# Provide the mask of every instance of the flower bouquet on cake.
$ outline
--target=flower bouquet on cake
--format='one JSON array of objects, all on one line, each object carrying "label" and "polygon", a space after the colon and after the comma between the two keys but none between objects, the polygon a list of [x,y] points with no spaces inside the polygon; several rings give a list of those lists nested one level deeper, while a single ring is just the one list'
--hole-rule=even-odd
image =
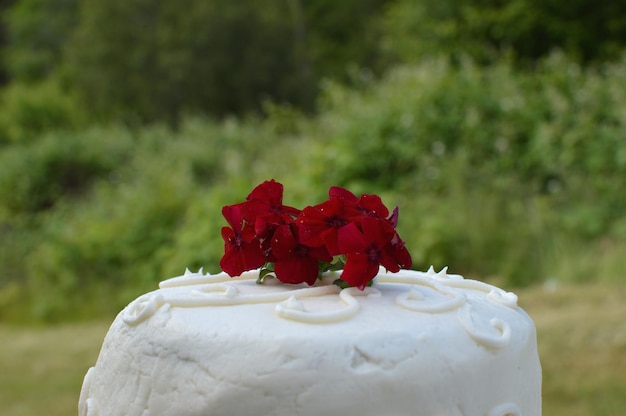
[{"label": "flower bouquet on cake", "polygon": [[253,189],[244,202],[223,207],[222,212],[230,227],[222,227],[222,237],[225,243],[225,252],[220,263],[221,268],[231,276],[238,276],[246,271],[260,268],[259,283],[271,274],[284,283],[305,283],[312,285],[327,271],[344,269],[335,283],[342,287],[353,286],[362,289],[371,283],[381,266],[392,272],[410,268],[412,263],[411,257],[396,229],[398,223],[399,211],[397,207],[390,212],[379,196],[366,194],[357,197],[349,191],[340,187],[330,187],[328,200],[301,210],[283,204],[283,185],[271,179]]}]

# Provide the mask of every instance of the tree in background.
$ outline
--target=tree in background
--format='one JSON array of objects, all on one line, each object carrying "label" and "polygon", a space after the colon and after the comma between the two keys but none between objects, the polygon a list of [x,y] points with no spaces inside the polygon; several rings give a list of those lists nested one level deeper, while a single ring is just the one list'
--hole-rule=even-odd
[{"label": "tree in background", "polygon": [[202,113],[216,115],[239,114],[260,109],[265,100],[292,104],[304,110],[313,110],[319,80],[328,77],[346,80],[349,66],[356,68],[381,66],[377,56],[380,18],[387,0],[348,1],[339,3],[328,1],[277,0],[261,4],[250,0],[234,2],[223,0],[187,2],[184,7],[177,1],[117,0],[103,1],[89,0],[17,0],[7,15],[8,41],[4,49],[10,80],[30,83],[54,76],[81,93],[91,111],[104,119],[119,118],[143,121],[166,119],[175,124],[181,112]]},{"label": "tree in background", "polygon": [[588,63],[617,58],[626,46],[626,3],[619,1],[572,0],[565,4],[558,0],[396,0],[386,16],[384,49],[403,61],[416,61],[427,55],[469,56],[482,63],[490,63],[507,53],[519,62],[531,64],[555,50],[560,50],[582,63]]},{"label": "tree in background", "polygon": [[307,111],[313,108],[318,81],[325,77],[342,77],[349,63],[359,67],[371,65],[378,45],[370,23],[382,14],[383,0],[354,1],[344,2],[285,0],[259,3],[251,0],[233,2],[222,0],[188,2],[185,7],[172,0],[155,3],[147,0],[107,1],[86,0],[82,4],[80,25],[67,53],[72,78],[80,90],[88,94],[98,111],[116,111],[133,114],[142,119],[152,120],[164,117],[172,121],[183,111],[208,113],[220,115],[258,110],[264,100],[292,104]]},{"label": "tree in background", "polygon": [[306,111],[314,109],[320,81],[327,78],[349,83],[355,70],[381,74],[399,62],[414,62],[433,55],[452,57],[468,56],[481,63],[493,63],[505,54],[530,65],[557,48],[584,64],[618,57],[626,44],[626,5],[618,1],[571,0],[566,7],[558,0],[344,0],[282,0],[266,1],[190,0],[183,5],[173,0],[152,1],[146,0],[0,0],[0,9],[8,10],[0,23],[0,53],[4,60],[0,67],[0,81],[34,84],[49,78],[62,81],[60,90],[65,94],[70,87],[79,94],[91,113],[104,120],[121,119],[143,122],[166,120],[175,125],[182,113],[198,113],[219,116],[258,111],[265,101],[290,104]]},{"label": "tree in background", "polygon": [[6,11],[10,8],[13,3],[13,0],[0,0],[0,87],[8,82],[9,78],[6,67],[6,59],[5,54],[6,48],[8,41],[7,19],[1,17],[6,16]]},{"label": "tree in background", "polygon": [[40,81],[50,76],[57,70],[63,59],[63,49],[69,40],[77,23],[78,0],[0,0],[0,10],[3,4],[7,5],[6,17],[3,21],[7,31],[4,51],[7,76],[10,81],[14,81],[30,83]]},{"label": "tree in background", "polygon": [[343,81],[348,81],[353,69],[366,69],[371,70],[375,73],[380,73],[388,67],[385,56],[381,55],[380,40],[383,34],[383,18],[386,8],[394,3],[390,0],[345,0],[340,2],[332,0],[307,1],[303,4],[308,32],[307,46],[308,53],[319,78],[327,77]]},{"label": "tree in background", "polygon": [[304,58],[296,53],[294,34],[294,10],[285,2],[228,1],[224,0],[188,2],[184,8],[174,0],[155,2],[149,0],[111,1],[86,0],[82,3],[80,24],[73,41],[67,49],[68,69],[77,88],[86,94],[98,112],[116,112],[115,116],[134,116],[142,120],[156,120],[164,117],[174,123],[182,111],[208,113],[219,115],[257,110],[264,99],[303,105],[309,81],[299,76],[298,67]]}]

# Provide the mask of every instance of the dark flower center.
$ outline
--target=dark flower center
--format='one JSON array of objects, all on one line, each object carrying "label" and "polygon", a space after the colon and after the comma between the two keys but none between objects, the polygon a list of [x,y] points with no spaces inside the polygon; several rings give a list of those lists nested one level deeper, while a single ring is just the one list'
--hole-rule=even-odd
[{"label": "dark flower center", "polygon": [[376,245],[371,245],[367,252],[368,260],[371,263],[379,263],[380,257],[380,251]]},{"label": "dark flower center", "polygon": [[342,227],[347,224],[346,220],[338,216],[333,216],[328,218],[327,223],[329,227],[338,229]]},{"label": "dark flower center", "polygon": [[295,255],[300,258],[309,256],[308,255],[309,249],[307,246],[300,244],[298,244],[294,251]]},{"label": "dark flower center", "polygon": [[229,241],[231,244],[233,246],[237,248],[241,248],[242,244],[242,241],[241,236],[236,234],[237,235],[235,235],[229,239]]}]

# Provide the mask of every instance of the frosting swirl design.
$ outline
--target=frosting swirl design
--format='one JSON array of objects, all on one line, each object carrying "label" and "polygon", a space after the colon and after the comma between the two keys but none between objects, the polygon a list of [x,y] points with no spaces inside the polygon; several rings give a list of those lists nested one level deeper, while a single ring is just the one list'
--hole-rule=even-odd
[{"label": "frosting swirl design", "polygon": [[514,403],[506,402],[492,408],[489,412],[487,416],[522,416],[522,413],[519,407]]},{"label": "frosting swirl design", "polygon": [[[247,272],[233,279],[225,273],[205,274],[201,268],[196,274],[187,269],[184,275],[163,281],[159,285],[162,290],[139,297],[124,310],[122,318],[127,325],[136,325],[147,319],[163,306],[191,308],[196,307],[275,303],[274,313],[280,318],[313,324],[336,322],[351,318],[359,312],[359,297],[380,297],[382,292],[375,285],[362,291],[355,288],[342,289],[330,283],[339,276],[339,272],[328,272],[317,286],[305,287],[298,286],[293,289],[285,289],[286,285],[276,285],[276,290],[272,290],[272,284],[266,281],[266,291],[243,294],[234,282],[255,280],[258,274],[255,270]],[[476,307],[467,301],[467,291],[478,293],[489,303],[513,309],[517,309],[517,295],[476,280],[464,279],[461,275],[447,274],[447,267],[436,273],[432,267],[426,272],[402,270],[398,273],[386,273],[382,269],[374,282],[389,284],[401,284],[409,288],[395,298],[396,306],[419,313],[442,313],[456,310],[458,320],[472,338],[477,342],[489,348],[500,349],[508,345],[511,338],[511,326],[504,320],[495,316],[485,321],[483,314],[474,313]],[[337,295],[341,307],[323,311],[308,311],[305,299]],[[181,292],[180,288],[189,290]]]}]

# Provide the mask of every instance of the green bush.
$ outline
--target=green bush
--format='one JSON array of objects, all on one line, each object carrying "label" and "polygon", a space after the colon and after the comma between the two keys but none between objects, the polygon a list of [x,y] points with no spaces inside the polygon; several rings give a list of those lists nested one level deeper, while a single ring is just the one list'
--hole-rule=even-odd
[{"label": "green bush", "polygon": [[79,0],[20,0],[18,1],[9,1],[1,19],[6,43],[3,52],[9,78],[14,82],[27,83],[41,82],[56,73],[63,59],[63,49],[68,42],[77,23]]},{"label": "green bush", "polygon": [[61,130],[74,130],[85,126],[87,122],[87,114],[73,95],[62,89],[59,83],[51,79],[46,81],[33,84],[12,83],[0,92],[0,146],[9,144],[30,142],[48,131]]},{"label": "green bush", "polygon": [[111,129],[110,136],[104,136],[96,130],[82,134],[50,133],[35,143],[10,147],[0,154],[0,192],[3,196],[0,207],[13,215],[30,214],[51,209],[62,199],[82,196],[88,191],[92,183],[98,179],[115,179],[108,176],[127,160],[132,150],[132,139],[127,132]]},{"label": "green bush", "polygon": [[166,120],[175,125],[188,112],[216,115],[242,114],[260,110],[265,99],[290,104],[312,111],[319,80],[328,77],[346,79],[349,67],[385,68],[385,63],[378,50],[381,27],[379,21],[389,0],[355,0],[336,2],[327,0],[303,1],[299,0],[256,2],[252,1],[196,0],[187,2],[183,8],[177,1],[116,0],[105,1],[48,0],[19,0],[7,5],[2,21],[3,33],[2,64],[10,82],[32,83],[59,76],[75,88],[89,107],[101,117],[134,122]]},{"label": "green bush", "polygon": [[66,48],[66,68],[73,84],[98,113],[106,117],[153,122],[164,119],[175,125],[186,111],[223,115],[258,110],[263,99],[269,98],[302,104],[301,92],[311,87],[309,79],[299,80],[294,47],[292,18],[289,8],[281,2],[268,2],[261,5],[255,2],[193,1],[182,7],[175,1],[154,2],[143,0],[101,2],[89,0],[81,3],[78,26]]},{"label": "green bush", "polygon": [[[31,308],[23,313],[33,319],[51,321],[113,313],[141,292],[154,288],[160,279],[184,272],[185,267],[196,269],[203,266],[215,273],[223,247],[219,230],[226,223],[221,216],[221,206],[240,201],[259,182],[268,177],[272,162],[268,155],[289,160],[284,150],[271,151],[277,139],[271,134],[273,130],[252,119],[245,123],[229,120],[218,124],[198,118],[184,120],[176,133],[165,126],[154,125],[135,132],[118,128],[96,129],[63,137],[57,135],[42,139],[26,153],[21,148],[7,154],[7,160],[23,160],[19,166],[9,169],[13,175],[2,183],[8,189],[20,172],[27,175],[29,187],[16,192],[12,189],[2,191],[22,195],[24,199],[13,198],[8,224],[16,224],[20,214],[30,213],[28,220],[38,229],[39,240],[21,242],[37,261],[23,265],[24,274],[5,281],[6,293],[13,293],[16,281],[26,285]],[[62,171],[53,168],[51,160],[84,164],[82,175],[85,181],[80,197],[53,193],[50,180],[62,178]],[[56,201],[43,211],[38,208],[42,201]],[[290,173],[294,170],[286,163],[281,167]],[[98,172],[90,178],[87,172]],[[71,147],[62,151],[64,145]]]},{"label": "green bush", "polygon": [[38,261],[28,266],[31,282],[38,288],[35,313],[39,319],[56,320],[66,317],[68,311],[73,309],[76,313],[85,312],[85,305],[88,313],[112,313],[128,301],[129,292],[134,293],[154,287],[155,282],[162,273],[159,260],[160,253],[170,247],[175,235],[176,226],[184,211],[188,190],[177,175],[152,180],[140,181],[114,188],[105,185],[92,196],[100,202],[91,206],[85,205],[82,210],[60,213],[51,218],[44,231],[47,238],[36,247],[34,254]]},{"label": "green bush", "polygon": [[[219,229],[226,224],[219,211],[223,205],[239,202],[262,180],[274,178],[285,185],[285,204],[301,207],[323,201],[330,185],[344,185],[355,193],[378,193],[388,206],[400,206],[399,230],[419,269],[448,267],[454,272],[481,279],[497,278],[508,286],[529,284],[555,277],[568,280],[615,279],[626,232],[624,193],[626,186],[626,144],[623,139],[626,105],[626,60],[596,70],[585,69],[560,55],[541,62],[531,75],[504,61],[487,68],[466,61],[451,65],[445,58],[397,68],[379,82],[363,76],[357,89],[327,83],[317,117],[306,117],[289,106],[266,104],[267,118],[228,119],[218,122],[197,117],[183,118],[176,130],[157,124],[134,130],[113,126],[81,132],[49,134],[27,144],[11,145],[0,153],[0,261],[8,270],[0,275],[0,317],[12,317],[22,310],[22,319],[55,320],[111,315],[138,294],[156,287],[157,281],[183,272],[185,267],[216,272],[223,248]],[[65,181],[80,172],[80,188]]]},{"label": "green bush", "polygon": [[619,2],[595,2],[591,0],[572,0],[565,8],[561,0],[512,0],[503,2],[499,0],[397,0],[390,5],[385,16],[383,49],[403,62],[418,62],[426,56],[442,56],[457,59],[468,55],[478,62],[485,63],[495,62],[504,56],[509,56],[525,66],[530,66],[557,50],[563,51],[572,59],[582,63],[600,62],[618,59],[626,46],[626,21],[624,17],[624,6]]},{"label": "green bush", "polygon": [[467,61],[453,66],[446,59],[426,61],[419,65],[397,68],[381,81],[356,92],[332,84],[326,90],[320,117],[316,164],[333,167],[316,171],[320,182],[341,184],[359,192],[391,192],[402,202],[408,242],[413,249],[420,267],[426,267],[435,259],[444,259],[475,275],[504,275],[518,283],[537,281],[550,264],[554,234],[593,239],[611,232],[626,212],[622,196],[626,186],[626,145],[624,141],[626,94],[623,72],[626,62],[608,65],[601,71],[586,69],[557,54],[542,62],[534,73],[516,71],[506,61],[484,69]]}]

